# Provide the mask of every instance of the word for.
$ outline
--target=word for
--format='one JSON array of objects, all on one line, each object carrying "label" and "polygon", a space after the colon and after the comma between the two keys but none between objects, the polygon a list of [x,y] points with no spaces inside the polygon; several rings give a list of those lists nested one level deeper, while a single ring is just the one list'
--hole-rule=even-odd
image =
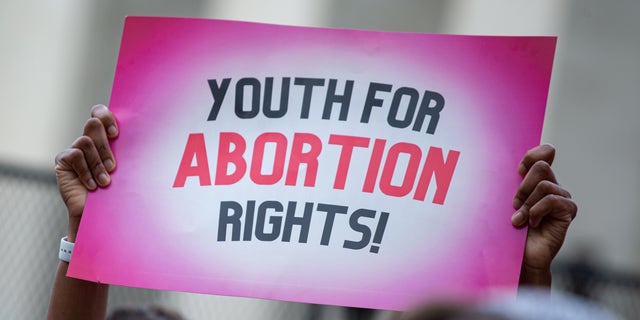
[{"label": "word for", "polygon": [[[257,204],[255,200],[249,200],[245,207],[235,201],[221,201],[220,208],[217,241],[228,241],[229,232],[231,241],[252,241],[254,237],[260,241],[275,241],[279,239],[284,242],[291,242],[294,226],[299,230],[297,242],[302,243],[307,243],[312,219],[318,219],[318,212],[323,213],[324,221],[319,245],[328,246],[330,241],[337,216],[342,215],[348,216],[349,226],[353,231],[359,234],[359,239],[343,241],[343,248],[359,250],[370,246],[369,252],[378,253],[390,213],[361,208],[351,211],[347,206],[319,203],[305,202],[301,215],[297,215],[298,205],[296,201],[289,201],[286,206],[277,201],[265,201]],[[371,229],[367,224],[361,223],[363,219],[377,220],[375,230]]]},{"label": "word for", "polygon": [[[360,123],[369,123],[374,108],[382,108],[385,99],[391,98],[390,108],[387,112],[387,123],[393,128],[406,128],[410,126],[413,131],[421,131],[428,115],[429,117],[426,133],[434,134],[445,102],[443,96],[436,92],[426,90],[421,93],[416,88],[406,87],[400,87],[394,91],[391,84],[371,82],[369,84],[360,119]],[[266,118],[281,118],[288,112],[290,100],[291,77],[282,77],[281,84],[279,105],[276,109],[272,103],[274,77],[267,77],[262,81],[256,78],[248,77],[239,79],[235,83],[234,111],[236,116],[241,119],[251,119],[257,117],[261,110]],[[347,121],[353,95],[354,81],[349,79],[344,82],[344,89],[342,93],[337,92],[338,79],[307,78],[295,77],[293,81],[293,86],[298,86],[302,91],[302,100],[294,102],[295,108],[300,110],[300,119],[309,119],[312,99],[328,81],[327,89],[323,90],[324,102],[322,119],[330,120],[334,105],[340,105],[338,120]],[[232,78],[224,78],[219,84],[217,79],[208,80],[209,87],[213,98],[213,103],[207,120],[212,121],[216,120],[231,83]],[[384,98],[380,97],[393,91],[393,95],[388,95]],[[245,96],[250,97],[249,101],[245,101]]]},{"label": "word for", "polygon": [[[299,180],[300,167],[305,164],[306,168],[303,180],[304,187],[315,187],[320,164],[319,157],[324,147],[340,148],[338,163],[322,163],[330,168],[336,168],[333,184],[333,188],[343,190],[350,170],[353,151],[358,149],[369,154],[369,160],[367,166],[355,165],[356,170],[366,168],[366,175],[361,187],[362,192],[373,193],[376,188],[387,196],[404,197],[413,192],[413,200],[424,201],[432,179],[434,176],[436,188],[432,203],[443,205],[460,155],[460,151],[450,150],[445,159],[442,148],[431,146],[425,154],[418,145],[404,142],[395,143],[387,149],[387,141],[383,139],[376,139],[371,143],[372,138],[331,134],[327,142],[328,146],[316,135],[309,133],[295,133],[291,142],[284,134],[276,132],[267,132],[258,136],[253,143],[253,152],[246,155],[247,141],[242,135],[232,132],[220,132],[217,152],[213,153],[216,157],[215,185],[230,185],[238,182],[247,174],[253,183],[260,185],[273,185],[284,180],[285,186],[296,186]],[[209,166],[209,158],[203,133],[191,133],[188,138],[182,158],[173,185],[174,189],[183,187],[190,176],[198,178],[200,186],[208,186],[212,184]],[[271,166],[265,169],[265,152],[267,145],[275,146],[275,153]],[[398,160],[402,154],[408,156],[408,163],[403,172],[396,173]],[[393,184],[392,179],[398,173],[402,178],[400,184]]]}]

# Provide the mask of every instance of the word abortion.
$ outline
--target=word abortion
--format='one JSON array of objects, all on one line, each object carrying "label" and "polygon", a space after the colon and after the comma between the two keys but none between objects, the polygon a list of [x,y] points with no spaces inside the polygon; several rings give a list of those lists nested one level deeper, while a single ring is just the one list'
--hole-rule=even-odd
[{"label": "word abortion", "polygon": [[[405,197],[413,192],[413,200],[424,201],[431,181],[434,177],[436,188],[432,203],[443,205],[461,152],[451,149],[445,157],[443,149],[431,146],[425,153],[417,144],[402,142],[396,143],[388,147],[386,139],[373,139],[364,137],[331,134],[324,143],[317,135],[310,133],[294,133],[292,139],[279,132],[266,132],[258,136],[253,143],[253,152],[246,156],[247,141],[241,134],[233,132],[219,132],[218,151],[213,154],[217,157],[214,185],[229,185],[237,183],[248,174],[252,182],[258,185],[274,185],[284,180],[285,186],[297,186],[300,166],[305,165],[304,176],[302,180],[305,187],[315,187],[319,166],[319,156],[324,148],[339,148],[340,155],[336,163],[326,164],[336,168],[333,185],[334,189],[344,190],[348,172],[354,167],[361,168],[361,166],[352,166],[351,161],[354,150],[369,152],[369,162],[364,168],[366,172],[361,191],[372,194],[377,189],[385,195],[395,197]],[[209,160],[204,133],[191,133],[188,138],[182,158],[173,184],[173,188],[183,188],[189,176],[198,178],[200,186],[212,186],[212,181],[209,166]],[[275,145],[274,161],[269,168],[264,168],[267,145]],[[401,156],[408,156],[408,165],[397,174],[397,165]],[[402,176],[401,182],[393,184],[392,180],[395,174]]]}]

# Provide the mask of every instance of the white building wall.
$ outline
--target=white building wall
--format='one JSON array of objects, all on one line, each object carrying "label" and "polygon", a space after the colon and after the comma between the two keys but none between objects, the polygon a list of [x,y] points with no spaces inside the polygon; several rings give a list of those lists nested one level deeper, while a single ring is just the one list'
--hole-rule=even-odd
[{"label": "white building wall", "polygon": [[76,74],[81,66],[77,62],[87,20],[87,4],[83,1],[50,1],[20,0],[22,1],[0,1],[0,160],[35,167],[53,167],[54,154],[70,141],[63,141],[60,133],[70,132],[66,118],[76,110],[70,103],[74,94],[74,84],[72,75]]}]

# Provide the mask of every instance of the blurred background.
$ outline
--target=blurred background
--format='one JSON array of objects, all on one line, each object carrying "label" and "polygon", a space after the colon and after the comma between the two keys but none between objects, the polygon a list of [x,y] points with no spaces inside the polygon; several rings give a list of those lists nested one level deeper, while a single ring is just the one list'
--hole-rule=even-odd
[{"label": "blurred background", "polygon": [[[496,35],[554,35],[559,36],[542,141],[554,144],[559,149],[554,166],[559,180],[572,194],[579,207],[578,217],[572,225],[565,244],[554,265],[554,287],[594,298],[629,319],[640,319],[640,181],[640,0],[543,0],[535,1],[489,0],[466,1],[304,0],[208,0],[174,1],[166,0],[108,1],[86,0],[6,0],[0,2],[0,235],[2,257],[0,261],[0,319],[35,319],[44,318],[57,261],[58,240],[66,231],[66,213],[55,186],[54,157],[78,136],[93,104],[108,104],[124,18],[128,15],[149,15],[217,18],[296,25],[436,33]],[[210,319],[212,314],[225,319],[357,319],[344,309],[291,303],[122,288],[112,288],[110,306],[128,304],[161,304],[178,307],[190,319]]]}]

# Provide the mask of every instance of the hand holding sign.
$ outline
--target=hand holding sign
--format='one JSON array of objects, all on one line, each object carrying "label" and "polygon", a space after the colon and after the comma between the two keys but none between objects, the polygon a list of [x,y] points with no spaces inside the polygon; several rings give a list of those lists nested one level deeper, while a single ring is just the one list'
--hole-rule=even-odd
[{"label": "hand holding sign", "polygon": [[69,219],[69,224],[67,237],[69,241],[74,242],[77,234],[87,195],[88,190],[94,190],[99,187],[106,187],[110,182],[109,173],[115,170],[115,160],[108,141],[117,137],[118,133],[117,125],[113,114],[103,105],[95,105],[91,111],[91,118],[86,122],[83,135],[74,141],[70,148],[59,153],[55,158],[56,165],[55,169],[59,190],[63,200],[68,209]]},{"label": "hand holding sign", "polygon": [[559,185],[551,168],[555,155],[555,148],[550,145],[542,145],[527,151],[517,170],[524,178],[513,200],[514,207],[518,210],[512,217],[512,223],[516,226],[525,226],[528,222],[529,226],[520,280],[520,284],[551,286],[551,273],[550,268],[551,262],[562,246],[566,233],[571,222],[575,218],[577,211],[577,205],[572,201],[570,193]]}]

